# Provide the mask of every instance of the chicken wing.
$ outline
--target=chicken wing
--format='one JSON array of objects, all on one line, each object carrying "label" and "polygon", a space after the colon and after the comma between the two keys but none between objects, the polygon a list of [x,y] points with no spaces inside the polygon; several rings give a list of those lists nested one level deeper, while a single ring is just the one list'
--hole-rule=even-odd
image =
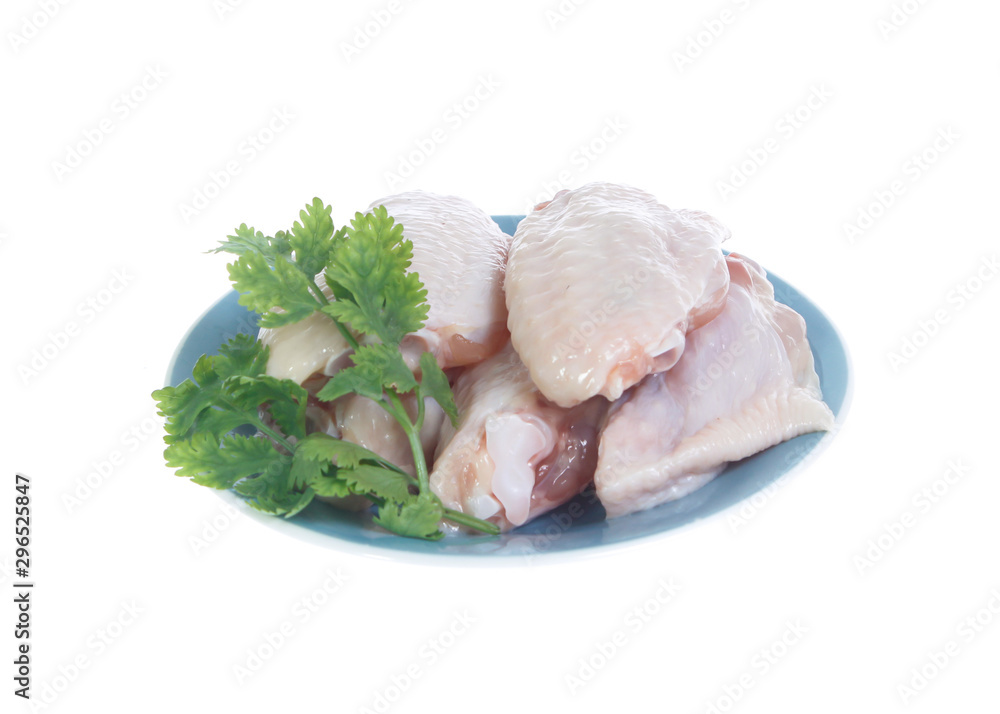
[{"label": "chicken wing", "polygon": [[508,324],[514,346],[541,392],[555,403],[569,408],[599,394],[613,400],[648,374],[667,370],[679,360],[687,332],[709,321],[723,308],[729,276],[720,246],[730,232],[704,212],[667,209],[651,195],[633,188],[605,183],[594,183],[560,194],[525,218],[519,225],[510,247],[505,282]]},{"label": "chicken wing", "polygon": [[402,349],[412,367],[424,350],[433,353],[443,369],[477,363],[499,350],[508,339],[502,283],[510,239],[486,213],[465,199],[415,191],[390,196],[374,202],[371,207],[383,206],[404,230],[404,237],[413,243],[412,272],[417,272],[426,289],[429,312],[425,327],[403,339]]},{"label": "chicken wing", "polygon": [[713,479],[729,463],[801,434],[833,428],[833,413],[823,401],[803,318],[790,308],[775,301],[773,288],[760,265],[734,252],[726,260],[731,280],[725,307],[713,320],[688,334],[684,353],[673,369],[647,377],[612,406],[601,434],[595,482],[598,495],[610,517],[620,516],[682,497]]},{"label": "chicken wing", "polygon": [[454,386],[461,421],[457,430],[445,421],[430,482],[432,488],[446,506],[498,524],[504,531],[517,526],[569,500],[591,482],[597,458],[596,438],[599,421],[608,405],[605,399],[596,398],[571,409],[560,408],[545,399],[533,384],[525,367],[508,343],[498,354],[461,375]]}]

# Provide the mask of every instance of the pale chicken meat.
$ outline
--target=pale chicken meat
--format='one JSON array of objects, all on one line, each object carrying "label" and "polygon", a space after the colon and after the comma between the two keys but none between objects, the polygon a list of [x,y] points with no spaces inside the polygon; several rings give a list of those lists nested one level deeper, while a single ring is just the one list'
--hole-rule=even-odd
[{"label": "pale chicken meat", "polygon": [[504,530],[518,526],[564,503],[582,491],[592,480],[597,457],[597,428],[609,403],[598,397],[571,409],[560,408],[543,397],[533,383],[526,368],[508,343],[498,354],[462,374],[455,384],[455,394],[461,420],[457,429],[445,421],[430,481],[431,488],[441,499],[445,506],[497,524]]},{"label": "pale chicken meat", "polygon": [[371,208],[384,206],[397,223],[403,225],[404,237],[413,243],[413,258],[409,271],[418,273],[426,289],[429,311],[425,326],[404,338],[402,349],[407,361],[414,365],[423,351],[431,352],[444,369],[477,363],[498,351],[508,339],[506,310],[502,288],[503,278],[510,239],[486,213],[465,199],[418,191],[389,196],[373,203]]},{"label": "pale chicken meat", "polygon": [[726,260],[731,280],[725,307],[714,319],[689,334],[682,358],[668,371],[649,376],[613,405],[602,430],[595,481],[597,493],[609,517],[617,517],[679,498],[706,484],[730,463],[801,434],[831,429],[835,419],[822,397],[803,318],[790,308],[775,301],[773,288],[759,264],[733,253]]},{"label": "pale chicken meat", "polygon": [[511,243],[505,281],[508,324],[514,346],[544,396],[567,408],[599,394],[613,400],[648,374],[665,371],[676,363],[684,349],[685,334],[712,319],[724,306],[729,279],[720,245],[730,232],[705,212],[670,210],[649,194],[633,188],[607,183],[593,183],[558,195],[522,220]]},{"label": "pale chicken meat", "polygon": [[[412,475],[416,475],[413,454],[405,433],[395,418],[373,400],[352,393],[329,403],[320,403],[328,418],[325,431],[331,435],[359,445],[372,451]],[[425,398],[425,414],[420,436],[425,457],[428,461],[433,454],[445,415],[435,400]],[[417,401],[413,394],[407,394],[400,399],[412,421],[417,418]]]},{"label": "pale chicken meat", "polygon": [[280,379],[289,379],[301,384],[316,372],[331,376],[344,367],[350,365],[350,355],[353,350],[331,319],[323,313],[316,312],[303,320],[276,328],[264,328],[259,331],[258,340],[270,349],[266,370],[267,375]]}]

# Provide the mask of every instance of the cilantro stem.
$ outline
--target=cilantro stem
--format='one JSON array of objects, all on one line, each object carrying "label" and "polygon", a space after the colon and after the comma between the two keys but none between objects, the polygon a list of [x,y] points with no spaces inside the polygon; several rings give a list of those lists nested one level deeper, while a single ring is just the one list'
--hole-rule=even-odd
[{"label": "cilantro stem", "polygon": [[497,535],[501,532],[498,526],[478,518],[450,509],[444,508],[444,518],[459,525],[464,526],[478,530],[489,535]]},{"label": "cilantro stem", "polygon": [[[419,437],[419,427],[411,421],[396,391],[391,391],[386,393],[390,401],[390,405],[383,404],[387,411],[395,417],[402,427],[410,444],[417,476],[418,487],[422,495],[426,494],[440,502],[438,496],[431,491],[429,483],[429,476],[423,451],[423,447]],[[445,518],[459,525],[468,527],[490,535],[498,535],[500,531],[498,526],[481,519],[444,507]],[[418,399],[419,404],[417,423],[421,423],[423,419],[423,399]]]},{"label": "cilantro stem", "polygon": [[295,447],[283,436],[278,432],[265,425],[260,419],[255,419],[252,423],[262,432],[281,445],[290,453],[294,453]]},{"label": "cilantro stem", "polygon": [[286,437],[279,432],[265,425],[258,416],[245,412],[238,407],[229,400],[224,398],[220,398],[220,402],[235,412],[246,414],[249,423],[278,443],[286,449],[289,453],[293,453],[295,449],[294,445],[289,442]]},{"label": "cilantro stem", "polygon": [[391,411],[405,432],[411,448],[420,489],[421,493],[430,493],[429,476],[423,451],[423,447],[419,437],[419,433],[406,411],[399,396],[395,391],[391,390],[386,393],[392,406]]},{"label": "cilantro stem", "polygon": [[414,427],[418,434],[421,432],[425,416],[425,400],[420,393],[419,386],[416,393],[418,405],[418,412]]},{"label": "cilantro stem", "polygon": [[319,287],[315,279],[307,276],[307,280],[314,295],[319,303],[324,306],[330,303],[324,292]]}]

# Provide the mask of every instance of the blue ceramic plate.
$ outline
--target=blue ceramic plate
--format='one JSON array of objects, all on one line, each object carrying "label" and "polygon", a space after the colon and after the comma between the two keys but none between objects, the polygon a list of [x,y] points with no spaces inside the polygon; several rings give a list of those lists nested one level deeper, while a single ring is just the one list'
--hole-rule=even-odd
[{"label": "blue ceramic plate", "polygon": [[[834,432],[803,435],[730,465],[722,474],[701,489],[681,499],[650,510],[606,521],[604,510],[592,491],[585,492],[569,503],[509,533],[499,536],[453,535],[434,543],[398,537],[375,528],[367,515],[343,512],[317,501],[289,520],[255,512],[234,492],[219,493],[257,521],[302,539],[341,550],[357,550],[375,556],[486,556],[514,563],[551,553],[592,552],[667,533],[725,511],[758,494],[793,469],[833,438]],[[851,384],[848,355],[839,334],[824,314],[798,291],[772,273],[768,275],[779,301],[791,307],[804,317],[825,401],[836,416],[838,426],[843,422]],[[219,346],[239,333],[257,334],[256,316],[238,304],[238,293],[230,292],[202,315],[179,345],[168,372],[168,384],[176,385],[190,377],[195,362],[203,354],[215,354]],[[512,234],[522,216],[494,216],[495,220],[507,234]]]}]

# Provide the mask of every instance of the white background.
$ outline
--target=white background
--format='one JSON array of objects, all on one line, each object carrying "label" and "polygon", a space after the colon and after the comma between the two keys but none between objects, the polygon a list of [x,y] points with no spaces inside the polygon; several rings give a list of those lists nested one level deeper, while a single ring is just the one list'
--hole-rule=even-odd
[{"label": "white background", "polygon": [[[32,477],[33,691],[54,711],[359,711],[401,682],[392,711],[845,711],[997,711],[1000,638],[996,335],[1000,288],[986,261],[997,256],[999,6],[984,0],[892,4],[891,0],[811,3],[788,1],[474,3],[455,0],[343,3],[187,0],[155,3],[6,1],[0,14],[0,283],[3,287],[3,589],[0,710],[29,709],[11,694],[14,471]],[[164,466],[149,393],[161,385],[173,349],[195,318],[228,289],[223,256],[202,254],[243,221],[269,232],[286,227],[314,195],[332,203],[338,224],[377,197],[412,187],[466,196],[490,213],[519,213],[541,196],[592,180],[623,181],[649,190],[670,206],[708,209],[733,229],[729,248],[746,253],[799,288],[826,311],[849,343],[855,374],[854,400],[845,427],[828,449],[739,524],[725,517],[608,554],[499,567],[389,561],[302,543],[242,517],[229,520],[217,495],[173,476]],[[304,623],[295,606],[339,569],[348,582]],[[233,672],[283,624],[293,632],[248,680]],[[567,680],[619,630],[625,641],[581,688]],[[419,653],[466,611],[475,621],[437,661]],[[655,597],[661,578],[680,587],[675,597],[637,630],[630,612]],[[120,462],[77,504],[66,499],[117,451]],[[256,151],[245,143],[281,113],[293,116]],[[458,122],[453,108],[481,86],[478,106]],[[859,234],[844,227],[873,205],[877,218]],[[900,690],[925,665],[930,681],[916,694]],[[371,38],[363,36],[374,14],[392,19]],[[445,137],[428,156],[412,154],[434,134]],[[392,178],[413,155],[420,165],[401,182]],[[908,340],[918,346],[903,363],[890,359]],[[415,664],[421,677],[407,687],[399,675]],[[198,551],[192,539],[207,534],[215,540]],[[944,481],[951,460],[964,475]],[[191,213],[198,191],[213,197]],[[733,192],[734,172],[751,174]],[[219,179],[231,161],[240,173]]]}]

